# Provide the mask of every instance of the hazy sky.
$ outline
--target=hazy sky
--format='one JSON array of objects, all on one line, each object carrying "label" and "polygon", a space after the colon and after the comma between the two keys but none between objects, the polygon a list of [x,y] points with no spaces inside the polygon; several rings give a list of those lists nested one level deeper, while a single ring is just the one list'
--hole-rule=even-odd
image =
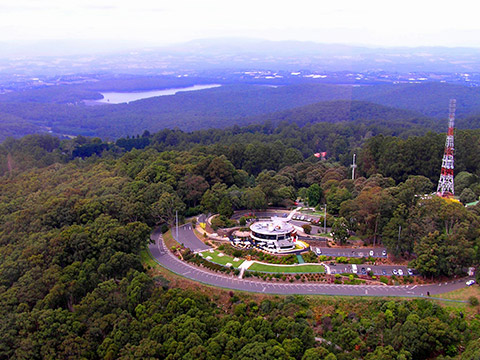
[{"label": "hazy sky", "polygon": [[71,39],[119,40],[150,43],[159,45],[201,38],[220,37],[253,37],[274,40],[303,40],[327,43],[341,43],[392,46],[442,45],[449,46],[471,46],[480,47],[480,27],[478,19],[479,3],[475,1],[411,0],[394,1],[384,0],[320,0],[312,1],[298,0],[294,1],[272,0],[109,0],[0,0],[0,41]]}]

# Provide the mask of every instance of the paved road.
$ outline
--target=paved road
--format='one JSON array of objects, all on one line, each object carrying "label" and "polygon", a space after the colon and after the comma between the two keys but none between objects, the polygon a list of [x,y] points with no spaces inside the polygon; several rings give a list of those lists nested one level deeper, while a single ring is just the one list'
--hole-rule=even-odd
[{"label": "paved road", "polygon": [[172,234],[175,240],[180,243],[194,252],[202,251],[211,249],[211,247],[207,245],[199,239],[195,234],[192,229],[192,225],[193,224],[189,223],[178,227],[178,239],[177,236],[176,228],[172,228]]},{"label": "paved road", "polygon": [[[151,235],[152,242],[149,246],[149,250],[158,263],[164,267],[177,274],[198,282],[224,288],[253,292],[276,294],[298,294],[311,295],[315,294],[334,295],[373,296],[400,296],[415,297],[427,295],[427,291],[432,295],[450,291],[465,287],[465,283],[466,279],[458,280],[454,282],[431,285],[411,286],[390,286],[380,285],[368,286],[350,285],[307,283],[279,283],[267,282],[259,280],[240,279],[236,277],[214,273],[191,265],[180,260],[171,253],[166,247],[163,241],[161,232],[158,228]],[[178,234],[180,238],[189,231],[194,235],[192,231],[187,228]],[[181,242],[185,242],[183,238]]]}]

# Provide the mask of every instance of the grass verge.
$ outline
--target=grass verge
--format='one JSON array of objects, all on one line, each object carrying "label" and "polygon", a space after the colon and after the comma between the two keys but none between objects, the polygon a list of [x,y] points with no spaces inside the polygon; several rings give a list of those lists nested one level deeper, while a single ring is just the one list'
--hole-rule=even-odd
[{"label": "grass verge", "polygon": [[170,230],[163,234],[163,238],[166,245],[168,249],[170,249],[175,246],[175,247],[180,245],[173,237],[171,230]]},{"label": "grass verge", "polygon": [[285,266],[277,266],[264,264],[254,263],[248,269],[249,271],[253,271],[273,273],[325,273],[325,268],[321,265],[307,265]]},{"label": "grass verge", "polygon": [[153,258],[150,253],[148,249],[144,249],[140,251],[140,257],[142,264],[150,266],[150,268],[154,268],[158,266],[160,266]]}]

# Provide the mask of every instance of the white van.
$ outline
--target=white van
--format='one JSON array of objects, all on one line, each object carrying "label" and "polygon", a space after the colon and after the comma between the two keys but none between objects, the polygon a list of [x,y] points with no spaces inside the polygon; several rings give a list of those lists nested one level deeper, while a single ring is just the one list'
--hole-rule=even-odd
[{"label": "white van", "polygon": [[358,271],[357,266],[356,264],[352,264],[352,272],[355,274],[357,274]]}]

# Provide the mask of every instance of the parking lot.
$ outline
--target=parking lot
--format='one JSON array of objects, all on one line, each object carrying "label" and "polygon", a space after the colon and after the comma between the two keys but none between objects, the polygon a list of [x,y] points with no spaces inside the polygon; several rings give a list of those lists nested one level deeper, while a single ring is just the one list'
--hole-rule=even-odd
[{"label": "parking lot", "polygon": [[391,275],[400,276],[412,276],[415,274],[412,268],[409,273],[409,267],[402,265],[373,265],[359,264],[361,265],[342,264],[328,265],[327,273],[335,274],[338,273],[349,273],[361,275],[365,275],[372,271],[373,275],[380,276],[393,276]]},{"label": "parking lot", "polygon": [[382,247],[368,248],[369,247],[353,248],[349,248],[341,247],[338,248],[318,246],[312,246],[311,249],[318,255],[332,256],[339,257],[341,256],[346,257],[366,257],[383,258],[387,258],[388,254],[387,253],[386,248]]}]

